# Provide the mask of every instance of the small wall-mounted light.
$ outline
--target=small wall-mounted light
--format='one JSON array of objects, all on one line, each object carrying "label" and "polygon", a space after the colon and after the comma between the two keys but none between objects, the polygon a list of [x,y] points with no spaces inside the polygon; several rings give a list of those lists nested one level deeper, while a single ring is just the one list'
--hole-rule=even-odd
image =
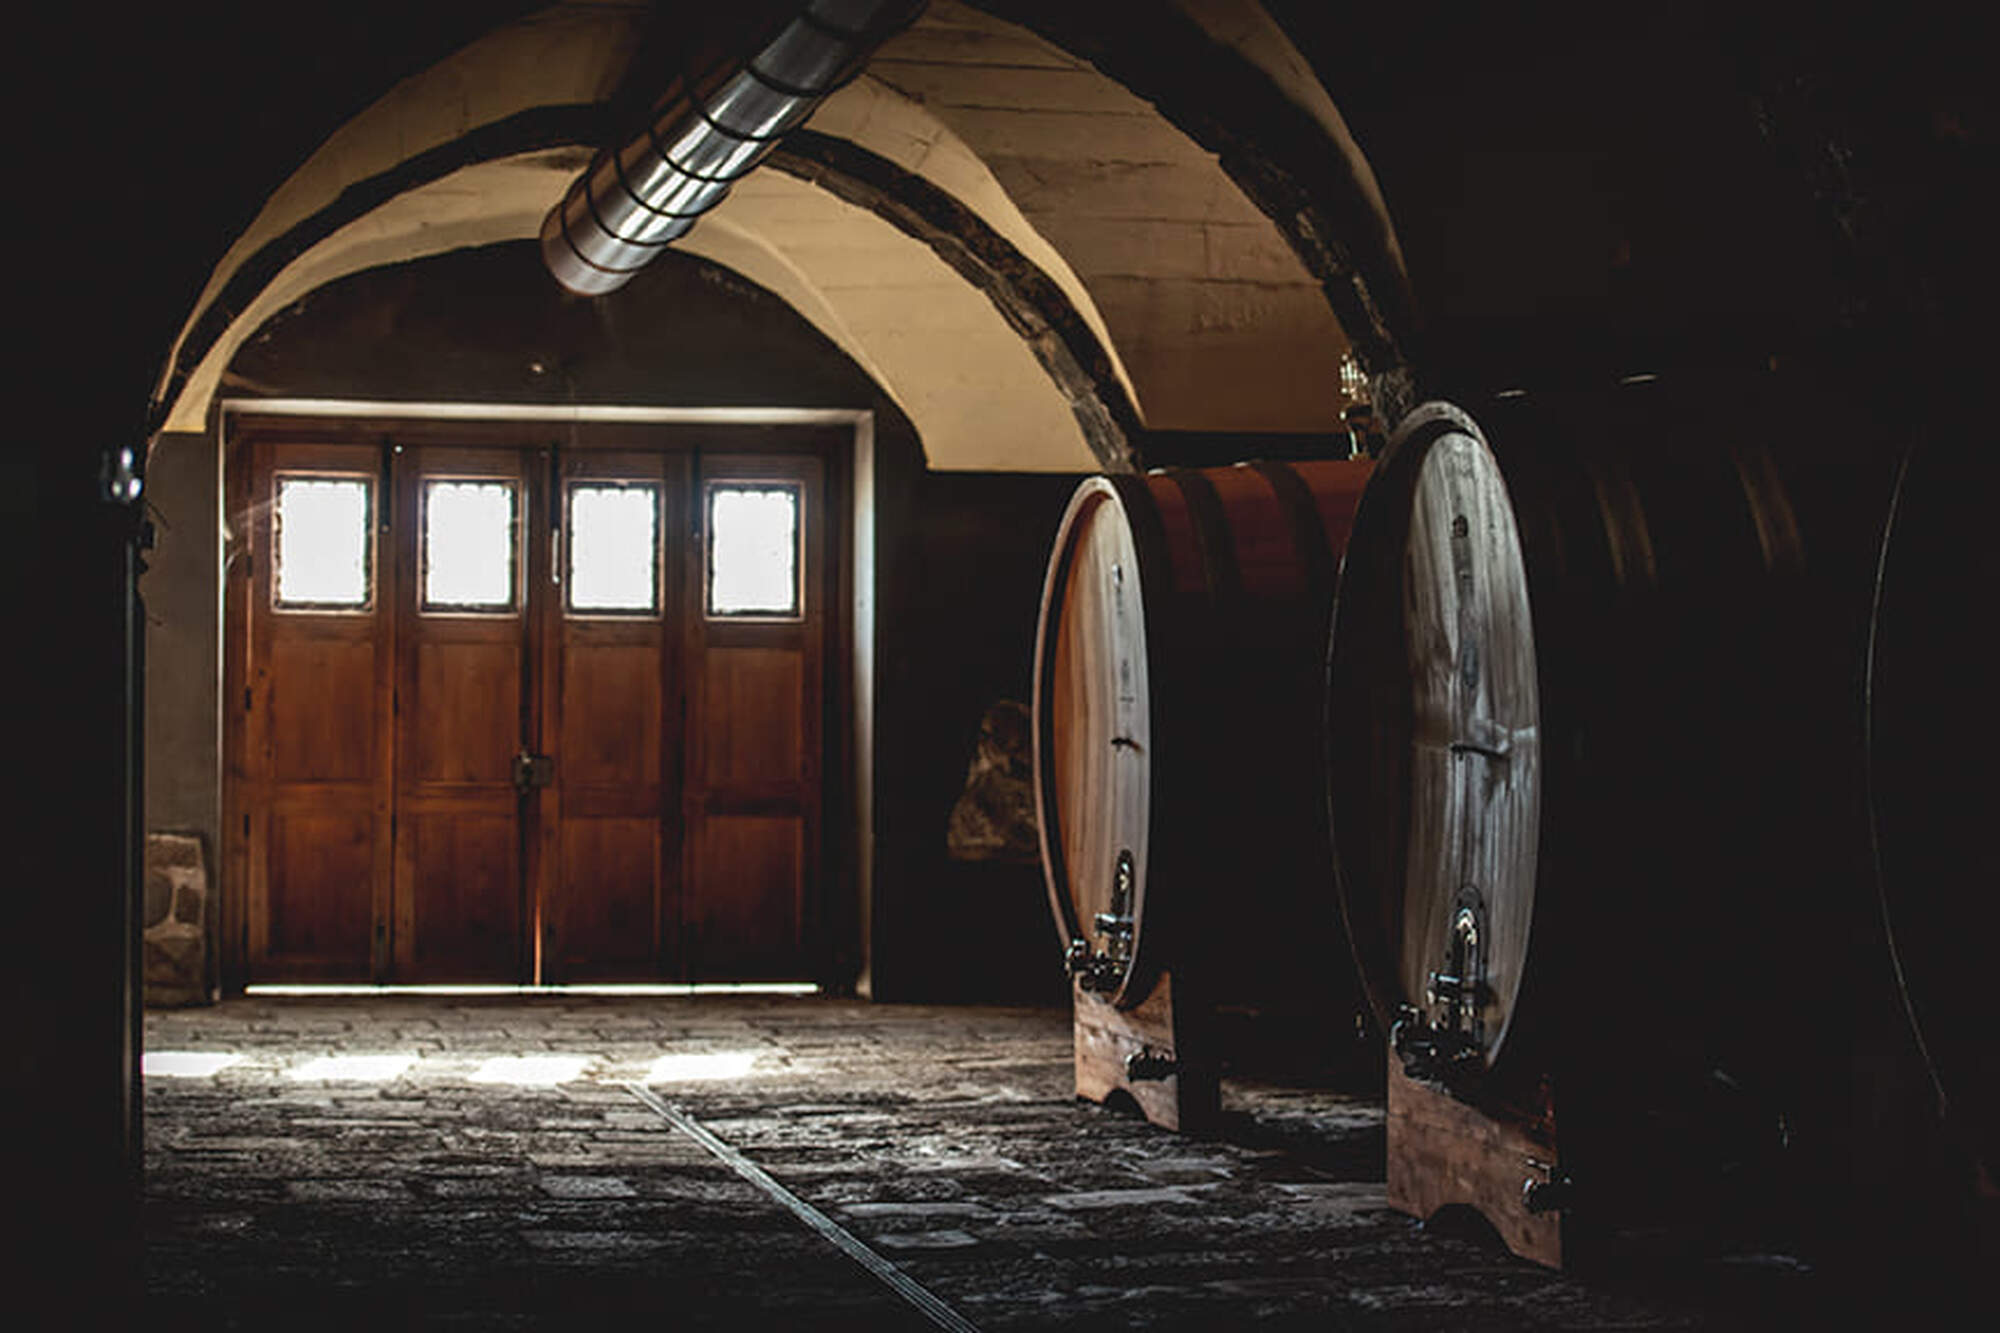
[{"label": "small wall-mounted light", "polygon": [[144,483],[138,468],[138,460],[135,450],[130,446],[122,446],[114,452],[107,450],[101,468],[100,478],[102,497],[109,503],[128,505],[136,503],[143,493]]}]

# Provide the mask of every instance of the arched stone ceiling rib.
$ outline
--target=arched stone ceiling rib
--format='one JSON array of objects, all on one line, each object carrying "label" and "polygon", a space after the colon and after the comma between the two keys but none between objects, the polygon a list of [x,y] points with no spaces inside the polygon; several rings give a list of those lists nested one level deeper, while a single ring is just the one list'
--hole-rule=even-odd
[{"label": "arched stone ceiling rib", "polygon": [[[647,0],[596,0],[588,4],[560,4],[500,27],[422,73],[403,81],[363,113],[334,133],[309,159],[278,184],[248,228],[230,244],[196,301],[197,313],[213,305],[232,276],[259,252],[324,209],[352,184],[385,176],[401,164],[466,138],[480,129],[544,107],[597,104],[610,97],[624,73],[648,6]],[[170,355],[162,382],[170,375],[193,321],[192,316]]]},{"label": "arched stone ceiling rib", "polygon": [[875,214],[933,251],[951,269],[983,293],[1026,344],[1068,402],[1095,454],[1107,466],[1120,470],[1130,465],[1140,427],[1129,386],[1108,344],[1097,335],[1088,304],[1081,311],[1049,275],[954,196],[851,141],[806,128],[792,133],[768,160],[769,168],[798,178]]},{"label": "arched stone ceiling rib", "polygon": [[1208,153],[1113,79],[1029,31],[954,0],[935,0],[916,24],[885,46],[870,64],[869,75],[921,103],[977,153],[1034,228],[1066,259],[1088,289],[1136,386],[1141,415],[1154,428],[1249,430],[1329,430],[1340,422],[1339,363],[1348,345],[1319,284],[1278,231]]},{"label": "arched stone ceiling rib", "polygon": [[764,170],[746,177],[712,215],[678,244],[730,267],[739,254],[711,247],[703,234],[710,221],[723,222],[758,240],[795,272],[808,275],[812,287],[854,340],[846,344],[892,393],[918,429],[935,466],[969,470],[1064,471],[1093,470],[1099,465],[1065,396],[985,294],[969,284],[932,251],[872,212],[782,172]]},{"label": "arched stone ceiling rib", "polygon": [[1397,235],[1370,165],[1351,138],[1320,81],[1260,0],[1184,0],[1172,5],[1118,0],[1082,5],[1071,0],[970,0],[977,8],[1019,25],[1080,56],[1157,108],[1164,118],[1214,154],[1232,180],[1280,230],[1295,253],[1320,282],[1362,366],[1372,372],[1373,394],[1399,398],[1408,388],[1408,351],[1420,331],[1417,307]]},{"label": "arched stone ceiling rib", "polygon": [[923,105],[865,73],[822,105],[807,124],[814,133],[855,143],[931,183],[975,215],[1053,283],[1082,317],[1110,359],[1112,372],[1128,398],[1136,398],[1134,388],[1100,312],[1069,263],[1030,223],[987,166],[962,139],[950,131]]},{"label": "arched stone ceiling rib", "polygon": [[1379,219],[1384,259],[1403,284],[1407,284],[1403,258],[1378,181],[1333,100],[1302,53],[1256,0],[1176,0],[1176,5],[1217,42],[1237,52],[1250,65],[1264,74],[1278,94],[1297,107],[1319,127],[1341,160],[1353,172],[1355,190],[1363,205]]}]

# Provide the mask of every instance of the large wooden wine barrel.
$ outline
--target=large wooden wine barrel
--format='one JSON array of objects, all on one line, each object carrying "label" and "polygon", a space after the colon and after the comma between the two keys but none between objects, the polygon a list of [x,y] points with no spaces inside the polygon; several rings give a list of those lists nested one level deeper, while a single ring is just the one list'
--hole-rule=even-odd
[{"label": "large wooden wine barrel", "polygon": [[1327,849],[1317,732],[1325,639],[1334,581],[1370,462],[1329,460],[1093,477],[1080,483],[1061,522],[1046,576],[1035,650],[1035,778],[1044,867],[1058,936],[1082,985],[1128,1008],[1145,999],[1163,967],[1195,967],[1211,1001],[1352,983],[1347,953],[1327,897]]},{"label": "large wooden wine barrel", "polygon": [[1651,382],[1533,393],[1485,403],[1479,424],[1451,405],[1428,404],[1403,421],[1358,512],[1333,618],[1326,692],[1330,813],[1341,904],[1367,989],[1410,1071],[1472,1103],[1536,1116],[1554,1089],[1563,1104],[1562,1158],[1600,1215],[1679,1191],[1696,1194],[1749,1158],[1828,1168],[1850,1150],[1848,979],[1869,948],[1858,698],[1872,554],[1893,473],[1893,447],[1832,384],[1740,373],[1703,382],[1699,396]]},{"label": "large wooden wine barrel", "polygon": [[1519,534],[1505,481],[1477,425],[1455,408],[1433,403],[1413,414],[1375,480],[1342,585],[1328,706],[1336,736],[1327,758],[1347,893],[1345,911],[1363,979],[1387,1031],[1421,1003],[1438,1010],[1437,1040],[1457,1044],[1447,1058],[1484,1067],[1496,1059],[1512,1021],[1534,921],[1540,805],[1540,707],[1534,632]]},{"label": "large wooden wine barrel", "polygon": [[2000,603],[2000,562],[1992,532],[1991,508],[2000,490],[2000,464],[1967,413],[1934,418],[1940,427],[1905,462],[1884,543],[1874,609],[1869,682],[1869,783],[1883,919],[1890,938],[1896,979],[1928,1073],[1939,1117],[1984,1183],[1990,1215],[2000,1180],[2000,1051],[1987,998],[1996,954],[1992,902],[2000,891],[2000,842],[1992,828],[2000,803],[2000,726],[1991,703],[1993,616]]}]

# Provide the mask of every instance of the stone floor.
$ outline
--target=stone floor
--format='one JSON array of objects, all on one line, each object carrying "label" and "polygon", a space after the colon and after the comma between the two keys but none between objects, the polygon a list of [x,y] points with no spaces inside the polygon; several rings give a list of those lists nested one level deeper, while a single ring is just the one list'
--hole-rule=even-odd
[{"label": "stone floor", "polygon": [[[1235,1079],[1225,1085],[1226,1130],[1198,1141],[1072,1098],[1067,1011],[876,1005],[818,998],[373,997],[236,999],[214,1008],[149,1013],[146,1028],[148,1292],[153,1325],[210,1329],[572,1328],[613,1315],[668,1328],[1026,1328],[1665,1329],[1816,1324],[1813,1278],[1777,1261],[1715,1265],[1673,1280],[1588,1285],[1526,1265],[1473,1234],[1447,1234],[1390,1211],[1384,1202],[1382,1105],[1372,1095]],[[702,1128],[955,1313],[930,1316],[692,1136]],[[167,1073],[181,1052],[237,1057],[220,1071]],[[369,1067],[314,1065],[327,1057],[396,1057]]]}]

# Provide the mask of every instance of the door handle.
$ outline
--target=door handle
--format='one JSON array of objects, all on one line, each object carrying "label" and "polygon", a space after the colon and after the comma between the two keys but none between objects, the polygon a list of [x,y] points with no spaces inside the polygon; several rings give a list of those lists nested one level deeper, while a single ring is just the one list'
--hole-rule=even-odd
[{"label": "door handle", "polygon": [[515,756],[513,764],[513,784],[519,793],[525,796],[532,791],[553,785],[555,778],[554,761],[552,757],[522,750]]}]

